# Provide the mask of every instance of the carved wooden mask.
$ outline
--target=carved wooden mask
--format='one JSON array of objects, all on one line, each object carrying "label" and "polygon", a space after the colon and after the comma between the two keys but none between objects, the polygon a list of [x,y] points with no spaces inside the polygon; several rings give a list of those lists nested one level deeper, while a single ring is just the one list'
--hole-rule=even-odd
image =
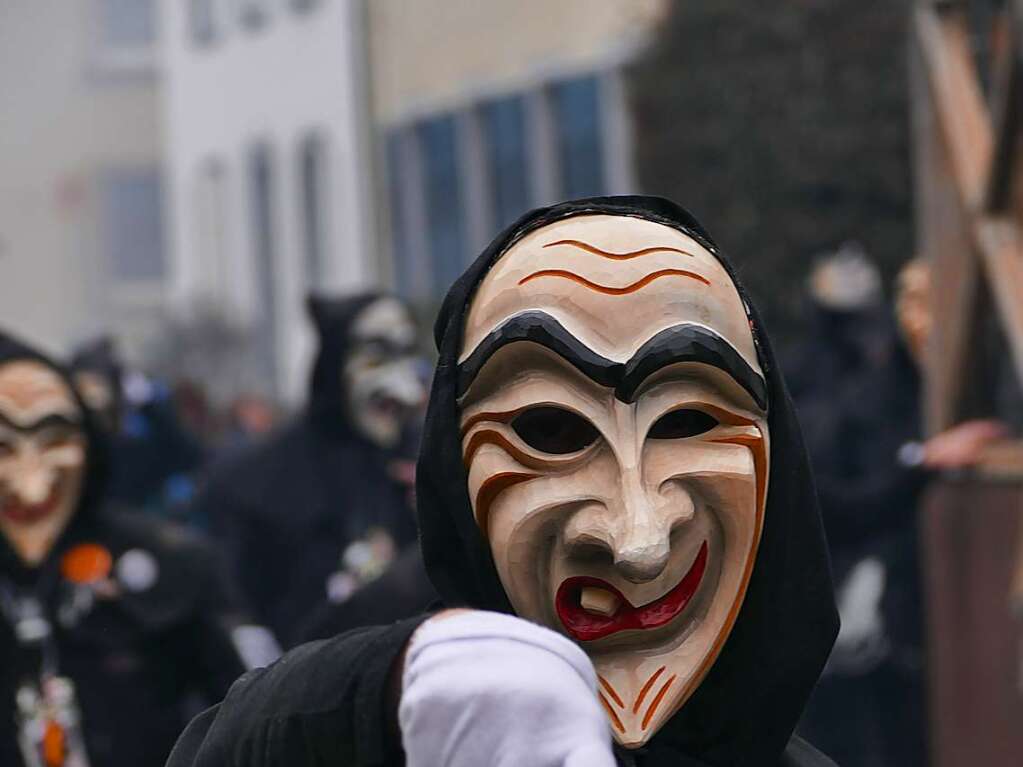
[{"label": "carved wooden mask", "polygon": [[31,565],[42,560],[71,517],[77,505],[85,469],[85,437],[82,428],[82,413],[67,383],[55,372],[43,363],[32,360],[15,360],[0,363],[0,530],[23,559]]},{"label": "carved wooden mask", "polygon": [[408,310],[398,299],[382,297],[365,308],[352,323],[350,352],[342,371],[342,383],[351,420],[361,434],[380,447],[392,448],[399,442],[404,427],[426,398],[425,388],[417,373],[415,352],[416,329]]},{"label": "carved wooden mask", "polygon": [[460,363],[463,452],[475,517],[490,545],[501,581],[517,614],[571,636],[588,652],[598,672],[603,702],[616,738],[626,746],[641,746],[685,703],[716,659],[736,619],[750,577],[762,529],[769,470],[765,383],[744,303],[723,266],[697,242],[676,229],[640,218],[587,214],[542,227],[513,244],[482,281],[468,311]]}]

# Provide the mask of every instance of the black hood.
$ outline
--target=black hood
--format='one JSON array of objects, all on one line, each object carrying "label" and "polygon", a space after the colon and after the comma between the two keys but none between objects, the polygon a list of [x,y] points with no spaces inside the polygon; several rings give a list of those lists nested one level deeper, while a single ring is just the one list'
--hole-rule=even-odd
[{"label": "black hood", "polygon": [[311,295],[307,298],[307,310],[317,334],[319,347],[310,379],[309,391],[308,414],[315,426],[327,433],[347,434],[353,431],[342,383],[342,369],[351,349],[351,326],[362,311],[386,295],[378,292],[368,292],[340,298]]},{"label": "black hood", "polygon": [[784,750],[829,653],[838,628],[828,557],[811,471],[795,412],[761,321],[730,266],[701,225],[685,210],[663,198],[631,196],[583,199],[531,211],[498,235],[448,292],[434,328],[439,358],[430,398],[418,468],[417,506],[424,557],[430,577],[446,604],[512,612],[488,548],[473,519],[463,464],[457,407],[458,359],[468,305],[485,274],[507,248],[527,233],[558,220],[585,214],[608,214],[644,218],[680,230],[704,245],[728,270],[747,306],[768,388],[771,471],[763,534],[744,604],[722,652],[702,684],[675,717],[643,749],[653,761],[718,765],[773,764]]},{"label": "black hood", "polygon": [[111,336],[103,335],[83,344],[74,350],[68,367],[73,374],[82,371],[92,372],[102,376],[109,384],[115,393],[119,392],[123,366],[119,357],[115,340]]},{"label": "black hood", "polygon": [[78,506],[70,524],[75,525],[99,510],[107,478],[106,445],[92,413],[81,398],[72,381],[69,371],[36,349],[0,330],[0,365],[21,360],[38,362],[54,371],[67,385],[83,414],[83,428],[86,439],[86,471]]},{"label": "black hood", "polygon": [[116,431],[119,426],[124,403],[122,380],[124,369],[118,353],[115,339],[108,335],[103,335],[83,344],[73,351],[69,364],[69,371],[73,377],[86,372],[99,376],[105,381],[112,397],[108,412],[95,412],[98,425],[105,426],[112,431]]}]

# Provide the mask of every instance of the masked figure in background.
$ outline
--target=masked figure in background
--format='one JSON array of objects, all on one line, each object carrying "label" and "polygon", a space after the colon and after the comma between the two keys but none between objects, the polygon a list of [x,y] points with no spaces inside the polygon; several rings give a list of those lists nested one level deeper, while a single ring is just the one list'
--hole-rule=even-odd
[{"label": "masked figure in background", "polygon": [[29,767],[157,767],[163,764],[186,718],[185,699],[198,693],[211,702],[221,699],[233,679],[245,670],[244,653],[251,663],[269,661],[265,630],[245,625],[232,603],[213,554],[205,544],[163,522],[136,514],[119,515],[104,508],[102,451],[98,435],[64,371],[31,349],[0,333],[0,659],[0,765]]},{"label": "masked figure in background", "polygon": [[[303,414],[265,442],[231,460],[213,474],[199,500],[199,509],[230,551],[233,568],[254,608],[285,642],[294,639],[302,626],[323,603],[342,604],[362,586],[386,571],[400,550],[415,541],[415,522],[410,500],[410,482],[401,471],[412,468],[417,418],[425,395],[414,354],[417,334],[408,309],[398,300],[376,293],[341,299],[309,298],[308,307],[321,343],[312,373],[309,402]],[[408,610],[415,612],[430,600],[429,593]]]},{"label": "masked figure in background", "polygon": [[723,765],[826,765],[832,763],[791,733],[838,631],[825,547],[810,471],[795,415],[758,317],[708,235],[686,211],[661,198],[619,197],[564,203],[527,214],[497,238],[449,292],[435,328],[439,354],[418,467],[417,504],[426,569],[450,610],[297,648],[284,662],[246,678],[220,706],[194,721],[176,748],[170,765],[392,765],[464,767],[495,764],[665,767]]},{"label": "masked figure in background", "polygon": [[201,445],[182,423],[168,388],[137,372],[125,372],[112,338],[102,337],[77,349],[70,363],[74,383],[105,433],[109,461],[106,497],[109,502],[134,509],[176,515],[191,498],[194,485],[192,475],[202,463],[204,457]]},{"label": "masked figure in background", "polygon": [[920,365],[930,333],[931,315],[926,267],[912,263],[900,276],[895,318],[884,304],[879,273],[864,254],[853,255],[847,249],[821,261],[811,275],[810,292],[816,319],[804,357],[822,371],[841,370],[841,375],[817,380],[808,366],[795,398],[803,418],[831,554],[843,629],[799,730],[847,767],[928,764],[924,684],[926,678],[918,519],[921,493],[933,471],[966,469],[978,460],[985,446],[1002,435],[1004,428],[994,421],[967,421],[922,443]]}]

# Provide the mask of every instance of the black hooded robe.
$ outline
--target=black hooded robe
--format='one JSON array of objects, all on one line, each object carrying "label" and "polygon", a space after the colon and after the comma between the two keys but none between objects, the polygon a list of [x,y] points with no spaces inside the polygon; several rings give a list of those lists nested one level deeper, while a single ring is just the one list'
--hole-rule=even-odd
[{"label": "black hooded robe", "polygon": [[[215,553],[205,542],[172,525],[146,515],[112,512],[104,503],[105,460],[102,439],[86,413],[86,473],[78,508],[43,562],[31,568],[17,554],[4,536],[0,535],[0,585],[5,601],[33,596],[42,604],[53,634],[57,674],[72,679],[82,716],[86,748],[93,767],[157,767],[163,764],[187,720],[189,698],[197,694],[208,703],[220,700],[245,668],[233,630],[247,622],[238,610]],[[15,724],[15,696],[23,679],[39,677],[39,647],[18,642],[8,611],[0,609],[0,766],[22,766]],[[68,551],[81,544],[99,544],[112,555],[115,596],[96,596],[90,608],[69,626],[58,618],[76,589],[61,576],[61,564]],[[19,360],[38,362],[56,371],[72,387],[64,371],[30,348],[0,333],[0,365]],[[155,565],[145,583],[118,575],[125,553]]]},{"label": "black hooded robe", "polygon": [[225,546],[231,568],[252,608],[286,645],[296,639],[313,613],[328,603],[328,580],[339,568],[345,546],[363,537],[372,526],[385,529],[400,548],[415,542],[415,520],[404,489],[387,473],[391,456],[356,433],[346,412],[341,373],[350,348],[349,329],[360,313],[382,295],[368,294],[340,300],[311,300],[311,308],[320,336],[320,349],[312,372],[309,405],[301,415],[283,429],[212,471],[196,502],[196,515],[208,520],[211,532]]},{"label": "black hooded robe", "polygon": [[[837,634],[837,618],[825,544],[812,477],[795,413],[759,318],[750,307],[770,397],[771,473],[763,534],[752,578],[739,617],[716,663],[688,702],[642,749],[616,749],[620,764],[640,767],[825,766],[833,763],[792,733]],[[180,740],[168,767],[311,767],[400,765],[404,762],[394,713],[399,661],[408,638],[425,616],[386,626],[363,629],[297,648],[272,667],[248,674],[233,687],[224,703],[196,719]],[[512,612],[488,549],[473,520],[461,455],[456,393],[463,320],[477,284],[510,243],[527,232],[563,218],[590,213],[636,216],[660,222],[689,234],[721,258],[705,231],[688,213],[669,201],[648,196],[585,199],[531,211],[501,234],[451,288],[434,329],[440,357],[432,389],[418,471],[417,502],[424,559],[431,578],[446,604]]]}]

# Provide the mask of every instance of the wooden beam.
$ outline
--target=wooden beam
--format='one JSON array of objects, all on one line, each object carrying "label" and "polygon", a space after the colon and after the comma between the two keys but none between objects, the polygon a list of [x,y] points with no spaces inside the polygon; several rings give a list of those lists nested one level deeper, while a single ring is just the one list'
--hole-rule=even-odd
[{"label": "wooden beam", "polygon": [[991,155],[986,194],[986,208],[990,211],[1002,210],[1010,205],[1015,173],[1019,170],[1016,159],[1023,132],[1023,27],[1023,3],[1018,0],[1002,14],[996,29],[994,51],[992,103],[992,122],[996,136],[994,148]]},{"label": "wooden beam", "polygon": [[956,11],[938,12],[932,7],[918,7],[914,13],[914,27],[931,90],[932,102],[946,143],[957,188],[971,211],[979,208],[984,197],[992,148],[992,139],[989,116],[980,90],[970,48],[967,25],[962,14]]},{"label": "wooden beam", "polygon": [[1005,217],[984,216],[979,218],[976,227],[976,237],[983,260],[987,277],[1014,365],[1017,381],[1023,387],[1023,239],[1017,222]]},{"label": "wooden beam", "polygon": [[[916,11],[910,71],[911,75],[916,219],[918,250],[932,265],[932,302],[942,310],[934,313],[934,325],[925,361],[924,417],[926,432],[933,435],[954,425],[964,386],[964,371],[970,369],[970,356],[973,351],[967,319],[972,318],[978,295],[979,266],[973,250],[973,225],[963,191],[962,176],[980,172],[978,167],[965,169],[962,161],[957,168],[953,148],[956,130],[947,128],[946,123],[958,121],[957,112],[951,101],[955,99],[956,88],[948,74],[952,67],[945,53],[947,47],[942,31],[943,20],[930,7]],[[934,71],[935,65],[945,73],[943,86]]]},{"label": "wooden beam", "polygon": [[[943,310],[936,314],[935,328],[926,367],[925,419],[930,434],[954,424],[971,350],[972,315],[975,310],[980,276],[975,262],[980,260],[1004,331],[1018,380],[1023,381],[1023,219],[1012,200],[1022,182],[1016,176],[1023,166],[1017,159],[1023,109],[1020,104],[1020,41],[1003,47],[998,116],[1000,127],[997,151],[971,56],[964,17],[956,10],[919,6],[914,14],[914,37],[921,61],[913,79],[914,143],[917,147],[916,187],[919,242],[923,252],[934,264],[934,303]],[[1013,32],[1023,36],[1023,26],[1016,22]],[[1023,7],[1023,0],[1016,0],[1015,8]]]}]

